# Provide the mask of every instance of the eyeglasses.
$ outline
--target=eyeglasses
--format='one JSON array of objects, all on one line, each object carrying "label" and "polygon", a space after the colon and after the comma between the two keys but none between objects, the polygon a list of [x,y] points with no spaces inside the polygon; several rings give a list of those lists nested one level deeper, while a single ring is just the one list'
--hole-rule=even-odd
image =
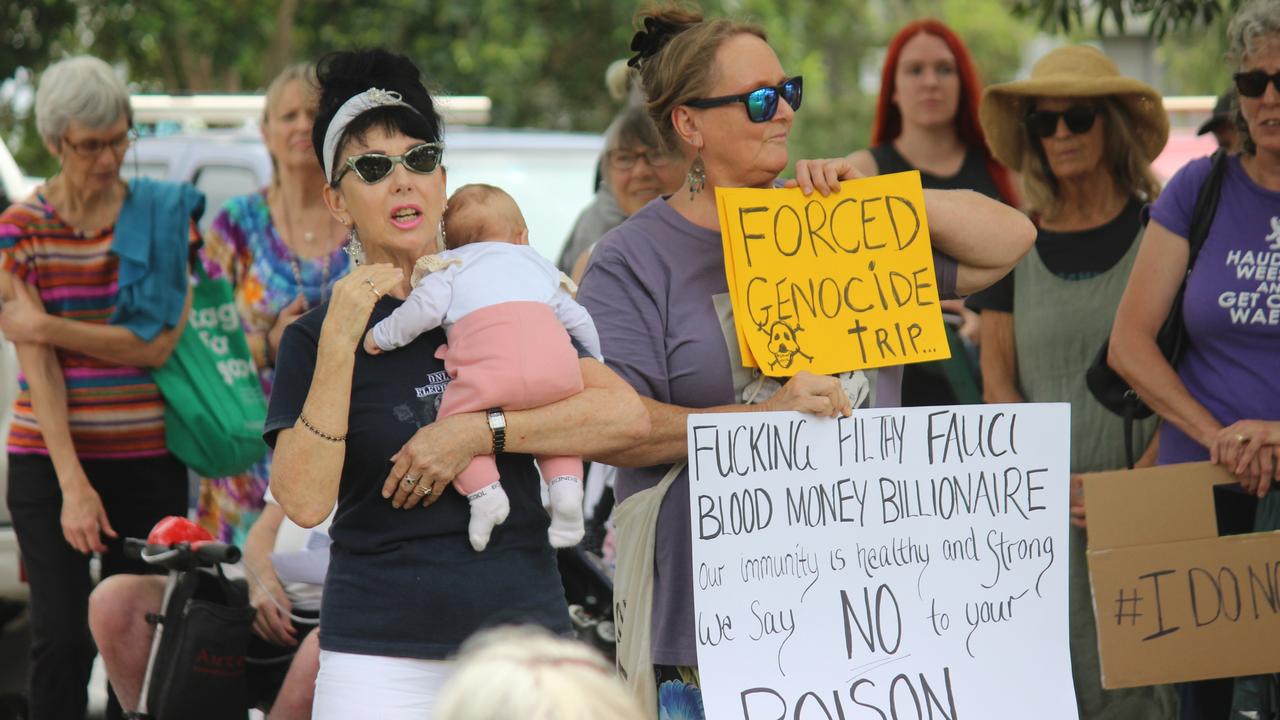
[{"label": "eyeglasses", "polygon": [[349,171],[354,171],[361,181],[367,184],[376,184],[390,175],[396,164],[402,164],[409,171],[420,174],[432,174],[439,166],[443,155],[444,144],[440,142],[419,144],[400,155],[388,155],[381,153],[370,153],[352,156],[346,159],[345,166],[332,183],[337,186]]},{"label": "eyeglasses", "polygon": [[1240,95],[1251,98],[1261,97],[1265,93],[1268,83],[1273,84],[1277,91],[1280,91],[1280,73],[1269,74],[1262,70],[1254,70],[1247,72],[1234,73],[1233,78],[1236,89]]},{"label": "eyeglasses", "polygon": [[95,139],[91,139],[74,142],[64,136],[60,141],[83,158],[96,158],[105,149],[110,149],[113,154],[122,155],[133,141],[137,140],[138,134],[135,129],[131,128],[123,134],[105,141]]},{"label": "eyeglasses", "polygon": [[1057,130],[1059,118],[1064,121],[1069,132],[1073,134],[1080,134],[1088,132],[1093,126],[1098,114],[1098,109],[1092,106],[1084,105],[1074,105],[1061,112],[1051,111],[1032,111],[1027,113],[1024,120],[1028,129],[1033,135],[1043,139],[1053,136]]},{"label": "eyeglasses", "polygon": [[776,86],[759,88],[747,93],[694,100],[687,103],[690,107],[701,108],[711,108],[739,102],[744,104],[749,120],[754,123],[761,123],[769,121],[775,116],[778,106],[778,99],[780,95],[795,112],[800,108],[803,94],[803,76],[795,76]]},{"label": "eyeglasses", "polygon": [[652,168],[666,167],[672,160],[671,155],[655,150],[649,150],[638,152],[627,150],[613,150],[608,152],[608,158],[610,166],[619,170],[630,170],[642,159]]}]

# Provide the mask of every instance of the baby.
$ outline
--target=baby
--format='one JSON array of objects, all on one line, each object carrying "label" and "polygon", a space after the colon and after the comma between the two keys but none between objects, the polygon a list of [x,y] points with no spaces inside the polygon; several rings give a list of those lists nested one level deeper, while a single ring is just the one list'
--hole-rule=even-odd
[{"label": "baby", "polygon": [[[452,380],[443,394],[438,417],[491,409],[520,410],[553,403],[584,390],[577,353],[570,342],[570,335],[598,360],[601,356],[598,334],[586,310],[571,298],[572,282],[528,245],[528,229],[517,204],[505,191],[489,185],[473,184],[460,187],[449,200],[443,217],[446,251],[418,259],[412,278],[415,287],[402,306],[367,332],[363,348],[372,355],[402,347],[424,332],[443,325],[449,342],[437,352]],[[548,536],[553,547],[574,546],[584,535],[581,457],[536,457],[549,491],[551,522]],[[469,540],[477,552],[486,548],[493,528],[507,518],[510,508],[493,455],[476,456],[453,483],[470,503]]]}]

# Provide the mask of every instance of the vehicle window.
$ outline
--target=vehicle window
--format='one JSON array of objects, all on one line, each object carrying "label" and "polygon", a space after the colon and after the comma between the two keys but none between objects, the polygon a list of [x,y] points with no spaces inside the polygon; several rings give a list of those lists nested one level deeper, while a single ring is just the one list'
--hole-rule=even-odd
[{"label": "vehicle window", "polygon": [[233,197],[250,193],[257,189],[257,183],[253,171],[247,167],[226,165],[209,165],[201,168],[196,172],[193,182],[196,188],[205,193],[206,199],[206,211],[200,223],[201,232],[205,231],[214,217],[226,202]]},{"label": "vehicle window", "polygon": [[597,159],[595,151],[581,150],[554,151],[540,150],[483,151],[458,149],[446,152],[445,163],[448,170],[448,186],[452,190],[469,183],[488,183],[503,188],[517,201],[530,229],[530,244],[549,260],[555,261],[578,215],[594,196],[593,182]]}]

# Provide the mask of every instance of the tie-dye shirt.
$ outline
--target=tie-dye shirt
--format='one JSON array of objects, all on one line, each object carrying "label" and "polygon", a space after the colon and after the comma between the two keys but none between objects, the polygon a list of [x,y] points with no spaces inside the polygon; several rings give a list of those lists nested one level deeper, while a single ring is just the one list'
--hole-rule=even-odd
[{"label": "tie-dye shirt", "polygon": [[[280,237],[272,220],[265,190],[233,198],[221,209],[209,228],[200,255],[210,278],[225,278],[233,284],[236,302],[259,373],[264,393],[269,397],[275,370],[264,362],[266,337],[280,312],[301,293],[305,296],[307,308],[314,308],[329,297],[334,282],[349,272],[349,257],[339,248],[319,257],[299,259]],[[202,483],[198,511],[201,524],[222,541],[242,544],[250,526],[261,511],[269,478],[271,457],[270,453],[242,475],[227,478],[207,479]],[[318,245],[333,239],[316,238]]]},{"label": "tie-dye shirt", "polygon": [[[67,223],[40,192],[31,197],[12,205],[0,215],[0,269],[35,288],[49,314],[82,322],[105,325],[114,312],[118,291],[118,257],[111,252],[115,224],[88,234]],[[165,456],[164,403],[149,373],[145,368],[125,366],[59,348],[55,351],[65,379],[68,419],[71,437],[78,456],[83,459],[118,459]],[[32,406],[30,390],[24,373],[19,373],[19,392],[14,405],[8,443],[10,453],[49,455]],[[193,225],[190,242],[200,242]]]}]

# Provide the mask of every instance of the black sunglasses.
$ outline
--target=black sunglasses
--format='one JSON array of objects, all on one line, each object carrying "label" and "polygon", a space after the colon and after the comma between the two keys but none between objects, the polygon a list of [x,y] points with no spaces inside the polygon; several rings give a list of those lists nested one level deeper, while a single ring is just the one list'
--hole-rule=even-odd
[{"label": "black sunglasses", "polygon": [[1277,91],[1280,91],[1280,73],[1269,74],[1262,70],[1252,70],[1254,71],[1234,73],[1233,78],[1236,89],[1240,95],[1251,98],[1261,97],[1265,93],[1268,83],[1274,85]]},{"label": "black sunglasses", "polygon": [[697,108],[711,108],[741,102],[745,107],[749,120],[754,123],[762,123],[770,120],[776,115],[780,95],[795,112],[800,108],[803,94],[803,76],[795,76],[776,86],[758,88],[747,93],[694,100],[685,104]]},{"label": "black sunglasses", "polygon": [[1024,121],[1029,131],[1035,136],[1043,139],[1053,136],[1057,130],[1059,118],[1065,121],[1068,131],[1073,134],[1080,134],[1088,132],[1094,125],[1098,112],[1097,108],[1089,105],[1074,105],[1061,112],[1036,110],[1027,113]]},{"label": "black sunglasses", "polygon": [[381,153],[370,153],[352,156],[345,161],[345,166],[333,181],[335,187],[349,171],[354,171],[361,181],[367,184],[377,183],[389,176],[396,164],[402,164],[410,171],[420,174],[432,174],[439,166],[443,155],[444,144],[440,142],[419,144],[400,155],[388,155]]}]

